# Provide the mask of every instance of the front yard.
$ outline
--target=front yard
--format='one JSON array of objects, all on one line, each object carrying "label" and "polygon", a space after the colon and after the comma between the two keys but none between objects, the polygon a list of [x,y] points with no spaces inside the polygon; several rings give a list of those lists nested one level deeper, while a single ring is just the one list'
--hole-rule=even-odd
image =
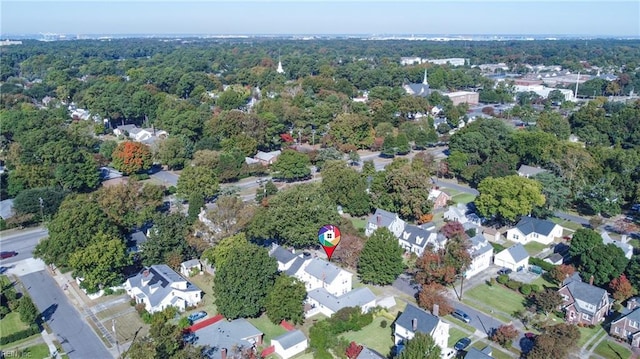
[{"label": "front yard", "polygon": [[[392,321],[382,316],[374,319],[372,323],[356,332],[346,332],[340,336],[350,341],[354,341],[359,344],[375,350],[384,355],[389,355],[391,349],[393,345],[392,332],[391,327]],[[383,320],[387,322],[387,324],[385,328],[380,327]]]},{"label": "front yard", "polygon": [[632,357],[632,352],[627,347],[612,341],[608,340],[604,340],[595,348],[594,353],[601,356],[605,358],[620,358],[620,359]]},{"label": "front yard", "polygon": [[464,292],[464,297],[472,300],[467,300],[463,299],[463,302],[472,306],[477,307],[474,302],[479,302],[485,305],[488,308],[478,308],[485,311],[489,308],[493,308],[508,315],[512,315],[514,312],[522,310],[525,308],[523,302],[524,299],[522,295],[502,286],[498,284],[491,286],[484,283]]}]

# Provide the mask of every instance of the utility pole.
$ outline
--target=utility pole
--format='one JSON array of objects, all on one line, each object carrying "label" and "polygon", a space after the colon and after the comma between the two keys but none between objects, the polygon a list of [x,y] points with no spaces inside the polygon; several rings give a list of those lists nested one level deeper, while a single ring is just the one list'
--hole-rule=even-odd
[{"label": "utility pole", "polygon": [[120,358],[120,352],[119,345],[117,337],[115,323],[115,319],[112,319],[112,329],[114,334],[114,338],[116,345],[118,354],[118,358]]},{"label": "utility pole", "polygon": [[39,199],[39,203],[41,218],[42,225],[44,225],[43,207],[43,200],[40,196]]}]

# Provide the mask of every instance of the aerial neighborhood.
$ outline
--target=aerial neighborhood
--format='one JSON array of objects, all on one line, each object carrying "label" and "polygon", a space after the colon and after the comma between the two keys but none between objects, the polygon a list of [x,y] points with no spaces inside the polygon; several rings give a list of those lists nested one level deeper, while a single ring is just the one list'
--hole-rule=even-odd
[{"label": "aerial neighborhood", "polygon": [[[440,359],[463,358],[628,358],[640,356],[640,97],[640,42],[633,40],[510,41],[507,47],[496,41],[446,41],[387,39],[194,38],[188,40],[149,37],[1,43],[0,209],[1,245],[0,347],[6,358],[35,353],[57,358],[359,358]],[[319,231],[329,225],[336,229],[325,239]]]}]

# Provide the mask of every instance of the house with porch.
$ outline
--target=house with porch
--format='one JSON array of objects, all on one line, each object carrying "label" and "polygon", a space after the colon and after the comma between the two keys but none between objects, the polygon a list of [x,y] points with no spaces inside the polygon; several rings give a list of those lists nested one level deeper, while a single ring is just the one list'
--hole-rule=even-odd
[{"label": "house with porch", "polygon": [[563,227],[548,220],[543,220],[531,217],[522,217],[515,227],[508,230],[507,233],[507,239],[514,242],[525,244],[534,241],[544,244],[549,244],[555,240],[555,238],[561,238],[563,233]]},{"label": "house with porch", "polygon": [[421,309],[408,302],[404,310],[394,323],[393,329],[394,341],[395,345],[403,344],[414,337],[416,333],[422,333],[431,335],[435,342],[441,349],[444,353],[446,351],[449,337],[449,324],[441,320],[438,316],[427,312]]},{"label": "house with porch", "polygon": [[609,334],[612,336],[624,339],[634,348],[640,348],[640,297],[629,298],[626,306],[619,317],[611,322],[609,330]]},{"label": "house with porch", "polygon": [[574,275],[564,280],[562,287],[557,291],[563,297],[563,302],[561,308],[565,313],[565,322],[572,324],[596,325],[604,320],[611,310],[613,302],[610,298],[606,290],[592,285],[592,283],[584,283],[577,272]]}]

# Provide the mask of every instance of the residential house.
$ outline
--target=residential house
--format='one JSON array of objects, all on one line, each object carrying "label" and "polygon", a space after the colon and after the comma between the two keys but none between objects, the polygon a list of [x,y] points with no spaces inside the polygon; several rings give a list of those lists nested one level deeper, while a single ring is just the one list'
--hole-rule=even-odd
[{"label": "residential house", "polygon": [[131,252],[136,253],[141,251],[142,249],[142,245],[147,242],[148,239],[145,233],[141,230],[138,230],[131,233],[129,238],[127,242],[127,248],[129,252]]},{"label": "residential house", "polygon": [[336,266],[328,261],[313,257],[307,252],[303,252],[297,255],[291,252],[294,256],[286,254],[287,250],[275,244],[270,250],[269,254],[277,260],[279,269],[289,275],[294,276],[304,282],[308,292],[318,288],[323,288],[328,292],[336,296],[340,296],[350,291],[352,287],[352,280],[353,274]]},{"label": "residential house", "polygon": [[450,201],[451,200],[451,196],[443,191],[439,190],[437,187],[431,189],[428,196],[428,200],[431,200],[433,203],[433,208],[434,210],[446,207],[449,200]]},{"label": "residential house", "polygon": [[263,165],[267,166],[273,164],[277,159],[281,153],[282,152],[279,150],[268,152],[258,151],[254,158],[256,160]]},{"label": "residential house", "polygon": [[464,225],[465,224],[470,222],[478,226],[482,224],[482,219],[475,213],[469,211],[467,204],[459,203],[453,206],[449,206],[444,213],[443,218],[448,221],[456,221]]},{"label": "residential house", "polygon": [[405,223],[397,214],[386,211],[378,208],[373,215],[368,218],[367,224],[365,230],[365,236],[371,236],[375,230],[381,227],[384,227],[388,229],[398,238],[402,233],[404,231]]},{"label": "residential house", "polygon": [[469,348],[466,353],[464,357],[464,359],[492,359],[492,350],[491,346],[487,346],[481,350],[478,349],[473,347]]},{"label": "residential house", "polygon": [[356,358],[357,359],[384,359],[387,357],[365,346],[362,346],[362,349]]},{"label": "residential house", "polygon": [[394,344],[402,344],[413,338],[415,334],[419,332],[431,335],[435,342],[440,347],[442,351],[446,351],[449,335],[449,324],[444,322],[437,316],[427,312],[411,304],[409,302],[404,310],[394,323]]},{"label": "residential house", "polygon": [[507,231],[507,239],[516,242],[524,244],[534,241],[545,244],[549,244],[554,241],[555,238],[561,238],[563,233],[563,228],[560,226],[548,220],[543,220],[531,217],[522,217],[515,227]]},{"label": "residential house", "polygon": [[611,309],[612,303],[606,290],[592,285],[592,283],[583,283],[578,272],[563,281],[563,285],[558,291],[563,298],[563,302],[561,308],[565,313],[565,322],[573,324],[577,324],[594,325],[605,320]]},{"label": "residential house", "polygon": [[469,251],[472,260],[469,266],[465,272],[465,277],[469,278],[490,267],[493,254],[493,247],[482,234],[478,234],[470,239],[471,244]]},{"label": "residential house", "polygon": [[15,215],[14,206],[13,204],[14,200],[12,199],[7,199],[0,201],[0,218],[1,218],[5,220],[10,218],[14,216]]},{"label": "residential house", "polygon": [[306,302],[310,307],[306,314],[307,318],[321,312],[325,316],[330,317],[341,309],[348,307],[360,307],[364,314],[376,306],[376,297],[370,289],[366,287],[361,287],[347,292],[344,294],[337,296],[330,293],[324,288],[318,288],[308,291]]},{"label": "residential house", "polygon": [[275,353],[279,355],[282,359],[288,359],[296,355],[305,351],[308,347],[308,340],[302,331],[298,330],[294,330],[286,333],[275,338],[271,339],[271,345],[275,348]]},{"label": "residential house", "polygon": [[539,167],[534,167],[526,165],[521,165],[518,169],[517,171],[518,175],[524,177],[529,178],[541,173],[547,172],[548,171]]},{"label": "residential house", "polygon": [[146,310],[151,313],[161,311],[170,306],[177,307],[180,311],[184,311],[187,307],[197,305],[202,299],[202,291],[196,286],[181,276],[165,264],[147,266],[137,275],[128,279],[123,285],[128,295],[135,300],[136,304],[144,304]]},{"label": "residential house", "polygon": [[558,265],[563,264],[564,260],[564,257],[559,253],[554,253],[544,259],[544,261],[554,265]]},{"label": "residential house", "polygon": [[192,259],[181,263],[180,267],[180,271],[182,275],[189,278],[194,271],[200,273],[202,270],[202,266],[201,262],[197,259]]},{"label": "residential house", "polygon": [[633,348],[640,348],[640,298],[635,297],[628,299],[626,308],[623,311],[620,317],[611,322],[609,332],[610,335],[627,340]]},{"label": "residential house", "polygon": [[529,255],[528,253],[522,244],[518,243],[496,254],[494,258],[494,264],[501,267],[508,268],[514,271],[518,271],[527,268],[529,260]]},{"label": "residential house", "polygon": [[248,351],[255,352],[257,346],[263,344],[263,333],[244,318],[240,318],[232,321],[225,320],[221,320],[209,325],[198,329],[193,332],[197,335],[196,346],[208,346],[215,349],[208,357],[218,359],[225,359],[227,355],[231,356],[234,351]]},{"label": "residential house", "polygon": [[406,224],[402,233],[398,238],[400,246],[407,252],[416,254],[416,255],[421,256],[426,248],[430,246],[434,249],[443,249],[446,243],[446,239],[442,234],[422,228],[418,226]]},{"label": "residential house", "polygon": [[[633,255],[633,250],[634,250],[633,246],[621,240],[616,240],[610,237],[609,233],[605,231],[601,231],[601,236],[605,245],[609,244],[613,244],[619,248],[624,252],[626,258],[630,260]],[[625,238],[626,240],[626,235]]]},{"label": "residential house", "polygon": [[168,132],[161,130],[156,130],[154,127],[150,128],[139,128],[135,125],[120,125],[113,131],[116,136],[122,136],[129,137],[131,140],[148,144],[152,144],[159,139],[164,139],[168,137]]}]

